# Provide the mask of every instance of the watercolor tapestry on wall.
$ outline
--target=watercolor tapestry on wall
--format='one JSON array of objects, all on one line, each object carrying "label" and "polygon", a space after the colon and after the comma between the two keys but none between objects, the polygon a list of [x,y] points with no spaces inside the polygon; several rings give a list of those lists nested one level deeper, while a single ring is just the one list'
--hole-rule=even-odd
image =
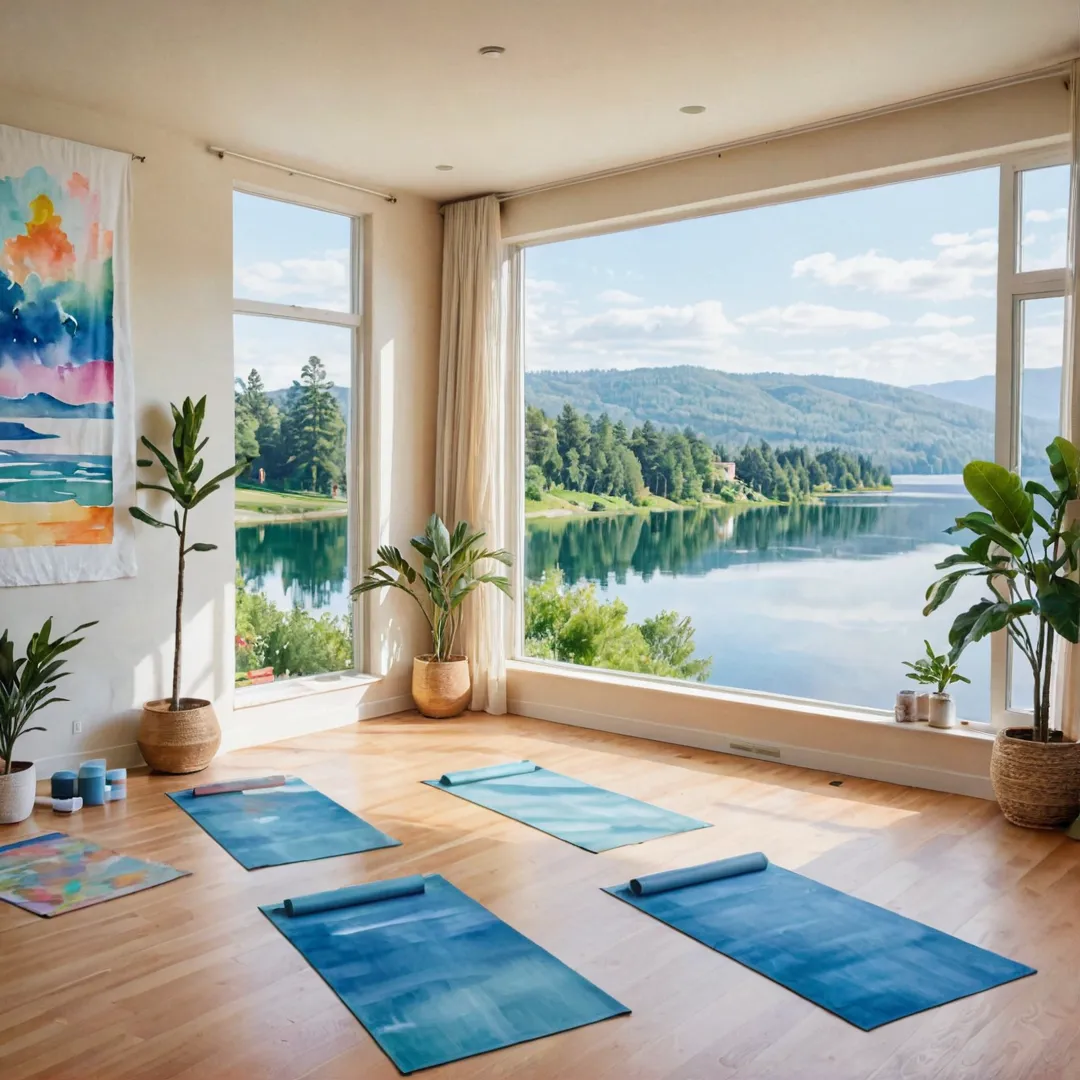
[{"label": "watercolor tapestry on wall", "polygon": [[130,156],[0,125],[0,587],[127,577],[135,573],[133,530],[127,512],[134,490],[134,432],[127,292]]}]

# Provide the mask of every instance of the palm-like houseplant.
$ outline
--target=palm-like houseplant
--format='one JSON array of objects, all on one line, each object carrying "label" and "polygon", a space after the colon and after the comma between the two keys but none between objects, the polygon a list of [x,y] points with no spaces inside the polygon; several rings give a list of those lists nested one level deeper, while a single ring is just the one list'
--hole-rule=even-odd
[{"label": "palm-like houseplant", "polygon": [[919,719],[927,719],[932,727],[946,728],[955,726],[956,721],[955,704],[947,691],[949,686],[959,682],[970,683],[970,679],[958,673],[959,657],[946,654],[937,654],[928,640],[924,640],[925,656],[913,662],[904,661],[903,665],[911,669],[906,677],[924,686],[935,687],[934,691],[920,695],[920,709],[924,695],[926,699],[926,711],[925,716],[920,712]]},{"label": "palm-like houseplant", "polygon": [[954,660],[968,646],[994,632],[1005,631],[1017,653],[1027,661],[1033,677],[1032,726],[1001,731],[995,741],[991,772],[996,795],[1006,817],[1017,824],[1048,828],[1071,822],[1080,811],[1080,744],[1065,740],[1051,725],[1051,696],[1056,638],[1080,642],[1080,585],[1072,576],[1080,564],[1080,526],[1066,523],[1069,505],[1080,491],[1080,452],[1074,444],[1059,436],[1046,449],[1055,491],[1034,480],[1024,481],[1004,467],[987,461],[973,461],[964,468],[964,485],[983,510],[961,516],[951,530],[975,533],[972,542],[937,565],[947,573],[928,588],[924,614],[930,614],[948,599],[963,579],[981,578],[991,594],[955,617],[949,636]]},{"label": "palm-like houseplant", "polygon": [[[205,395],[196,403],[186,397],[181,407],[170,405],[174,422],[170,454],[160,449],[144,435],[141,441],[164,471],[164,482],[137,482],[137,489],[162,492],[174,502],[171,521],[159,519],[137,506],[129,509],[135,519],[154,528],[174,531],[177,537],[178,565],[177,569],[171,698],[145,703],[137,742],[148,765],[159,771],[173,773],[194,772],[206,768],[220,744],[220,727],[209,700],[181,697],[183,614],[186,562],[189,554],[217,550],[214,544],[188,541],[189,513],[251,463],[247,458],[235,463],[200,485],[205,463],[200,456],[209,439],[200,437],[206,409]],[[139,468],[152,468],[156,463],[152,458],[138,459]]]},{"label": "palm-like houseplant", "polygon": [[58,681],[70,674],[65,656],[84,639],[74,636],[97,623],[83,623],[68,633],[52,638],[52,618],[31,636],[23,656],[14,657],[14,644],[6,629],[0,637],[0,773],[0,823],[13,823],[26,819],[33,809],[37,772],[33,763],[16,761],[14,757],[16,741],[25,733],[46,730],[40,725],[30,726],[31,719],[50,705],[68,700],[56,694]]},{"label": "palm-like houseplant", "polygon": [[459,714],[469,702],[471,687],[467,658],[454,653],[465,601],[480,585],[491,584],[509,597],[511,584],[506,576],[484,570],[488,560],[508,566],[513,562],[508,551],[482,547],[486,532],[473,530],[467,522],[459,521],[451,533],[438,515],[432,515],[423,534],[412,538],[409,543],[421,557],[420,570],[415,569],[395,546],[386,545],[377,549],[379,560],[368,569],[352,592],[353,597],[384,588],[396,588],[410,595],[422,612],[432,637],[432,653],[414,658],[412,693],[418,710],[431,717],[447,717]]}]

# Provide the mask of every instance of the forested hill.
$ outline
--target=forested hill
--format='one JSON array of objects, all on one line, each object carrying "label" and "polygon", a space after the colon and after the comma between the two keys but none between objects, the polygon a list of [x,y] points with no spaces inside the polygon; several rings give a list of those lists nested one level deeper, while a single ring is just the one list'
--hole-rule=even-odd
[{"label": "forested hill", "polygon": [[[648,420],[663,427],[690,427],[708,439],[734,447],[761,438],[775,445],[805,445],[814,448],[836,447],[868,455],[895,473],[956,473],[972,458],[992,456],[994,423],[991,411],[942,399],[931,394],[867,380],[814,375],[733,374],[695,366],[568,372],[535,372],[526,374],[526,401],[554,416],[566,402],[593,416],[603,413],[630,426]],[[1043,448],[1055,434],[1052,422],[1026,417],[1023,426],[1026,461],[1041,461]]]}]

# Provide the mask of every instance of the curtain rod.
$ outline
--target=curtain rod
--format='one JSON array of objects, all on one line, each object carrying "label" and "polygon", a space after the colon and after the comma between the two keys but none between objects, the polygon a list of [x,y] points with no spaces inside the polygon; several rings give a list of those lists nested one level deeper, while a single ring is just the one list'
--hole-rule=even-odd
[{"label": "curtain rod", "polygon": [[1071,60],[1050,67],[902,101],[896,103],[746,138],[637,162],[541,184],[497,195],[498,200],[502,202],[598,180],[625,175],[664,165],[706,157],[758,145],[779,139],[822,131],[919,107],[954,100],[997,89],[1001,89],[1059,75],[1069,75]]},{"label": "curtain rod", "polygon": [[249,162],[297,176],[315,180],[350,190],[378,197],[389,203],[394,203],[398,201],[395,195],[328,177],[279,163],[270,161],[212,145],[206,150],[222,159],[229,157]]}]

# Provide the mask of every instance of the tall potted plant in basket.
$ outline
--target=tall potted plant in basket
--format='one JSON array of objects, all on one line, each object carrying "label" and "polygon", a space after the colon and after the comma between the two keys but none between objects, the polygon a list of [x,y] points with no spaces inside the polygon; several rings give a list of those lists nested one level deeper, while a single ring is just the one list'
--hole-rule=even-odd
[{"label": "tall potted plant in basket", "polygon": [[[157,771],[176,774],[200,771],[210,763],[220,744],[221,730],[210,700],[180,697],[186,560],[189,554],[216,550],[216,544],[188,541],[189,513],[223,484],[249,466],[249,460],[239,461],[199,486],[205,461],[199,456],[209,439],[200,437],[206,406],[206,396],[194,404],[189,396],[180,407],[171,405],[174,423],[170,456],[142,435],[141,441],[164,470],[164,483],[137,481],[137,489],[162,492],[175,503],[171,522],[160,520],[141,508],[132,506],[130,513],[137,520],[158,529],[173,530],[177,537],[178,566],[176,583],[174,655],[170,698],[145,702],[137,742],[147,764]],[[151,459],[138,459],[139,468],[151,468],[156,463]]]},{"label": "tall potted plant in basket", "polygon": [[1055,491],[1033,480],[1025,482],[1004,467],[984,460],[969,463],[963,473],[965,487],[983,509],[958,518],[951,532],[966,531],[976,534],[971,543],[936,566],[948,572],[928,588],[924,615],[933,612],[951,596],[961,579],[981,578],[991,594],[955,618],[949,637],[954,660],[969,645],[996,631],[1006,631],[1018,655],[1026,660],[1033,677],[1033,725],[1006,729],[995,737],[990,776],[1003,813],[1012,823],[1041,829],[1069,824],[1080,812],[1080,745],[1051,728],[1051,691],[1056,637],[1075,643],[1080,639],[1080,585],[1071,577],[1080,563],[1080,525],[1065,525],[1068,506],[1080,489],[1080,452],[1071,442],[1058,436],[1046,449]]},{"label": "tall potted plant in basket", "polygon": [[461,520],[451,534],[438,515],[431,515],[423,534],[409,540],[422,559],[420,571],[413,568],[397,548],[389,545],[378,548],[379,561],[370,566],[352,593],[354,597],[383,588],[397,588],[410,595],[422,611],[432,636],[432,653],[414,657],[412,695],[417,708],[427,717],[442,718],[457,716],[467,707],[472,693],[468,658],[453,652],[461,620],[463,603],[479,586],[490,583],[508,596],[511,588],[505,575],[479,571],[487,559],[508,566],[512,560],[508,551],[485,549],[481,543],[486,534]]},{"label": "tall potted plant in basket", "polygon": [[34,763],[14,760],[16,740],[28,732],[46,730],[41,725],[29,726],[31,719],[51,704],[69,700],[56,696],[57,682],[68,675],[65,656],[84,639],[73,636],[97,624],[93,621],[82,624],[67,634],[52,638],[52,618],[31,636],[23,656],[16,658],[7,629],[0,637],[0,825],[24,821],[33,810],[37,776]]}]

